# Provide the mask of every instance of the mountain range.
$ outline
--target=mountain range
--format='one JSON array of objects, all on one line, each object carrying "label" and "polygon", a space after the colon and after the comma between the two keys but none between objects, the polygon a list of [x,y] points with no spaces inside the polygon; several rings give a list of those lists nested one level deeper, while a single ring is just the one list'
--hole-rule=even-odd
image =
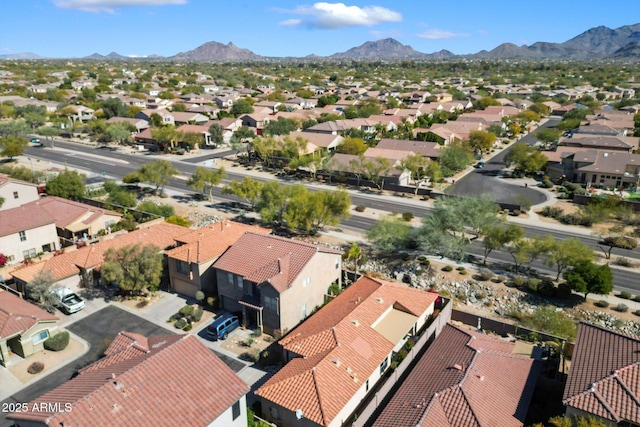
[{"label": "mountain range", "polygon": [[[248,49],[240,48],[231,42],[225,45],[214,41],[208,42],[194,49],[168,57],[153,55],[144,58],[163,60],[225,62],[295,59],[318,60],[341,60],[345,59],[362,60],[436,59],[466,58],[485,59],[571,59],[578,60],[599,59],[640,60],[640,23],[612,29],[604,26],[594,27],[563,43],[537,42],[531,45],[518,46],[511,43],[504,43],[489,51],[484,50],[470,55],[456,55],[447,50],[431,53],[422,53],[391,38],[368,42],[343,52],[336,53],[326,57],[311,54],[304,58],[278,58],[261,56]],[[95,53],[81,59],[110,60],[132,59],[114,52],[105,56]],[[42,57],[32,53],[20,53],[22,54],[0,55],[0,59],[42,59]]]}]

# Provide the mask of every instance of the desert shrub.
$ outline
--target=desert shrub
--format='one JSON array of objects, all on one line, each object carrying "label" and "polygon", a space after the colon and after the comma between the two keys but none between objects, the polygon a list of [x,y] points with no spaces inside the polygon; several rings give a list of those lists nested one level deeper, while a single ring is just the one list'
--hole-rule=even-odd
[{"label": "desert shrub", "polygon": [[631,268],[635,267],[635,263],[629,259],[625,257],[619,257],[615,259],[611,262],[615,265],[616,265],[624,267]]},{"label": "desert shrub", "polygon": [[44,363],[40,362],[34,362],[28,367],[27,372],[30,374],[37,374],[43,371],[44,369]]},{"label": "desert shrub", "polygon": [[260,352],[256,349],[251,349],[251,350],[243,352],[240,356],[242,359],[250,361],[254,363],[258,361],[260,357]]},{"label": "desert shrub", "polygon": [[254,343],[256,341],[252,338],[250,337],[242,341],[242,345],[246,347],[251,347]]},{"label": "desert shrub", "polygon": [[410,212],[404,212],[402,215],[403,220],[407,221],[407,222],[411,221],[414,217],[414,215]]},{"label": "desert shrub", "polygon": [[563,216],[563,212],[562,208],[551,206],[547,206],[542,209],[540,213],[542,216],[557,219]]},{"label": "desert shrub", "polygon": [[620,291],[617,296],[620,298],[625,299],[631,299],[632,296],[630,292],[624,291]]},{"label": "desert shrub", "polygon": [[493,279],[495,275],[493,272],[487,269],[481,269],[479,272],[479,276],[480,280],[485,281]]},{"label": "desert shrub", "polygon": [[460,271],[459,269],[459,274],[462,275],[467,275],[468,273],[466,269],[461,269]]},{"label": "desert shrub", "polygon": [[615,308],[616,311],[623,312],[627,312],[629,308],[626,304],[622,303],[619,303]]},{"label": "desert shrub", "polygon": [[70,335],[68,331],[63,331],[45,340],[44,345],[45,349],[52,351],[59,351],[63,350],[68,346],[70,339]]},{"label": "desert shrub", "polygon": [[133,231],[137,229],[138,225],[134,220],[127,218],[123,218],[115,224],[111,226],[111,231],[114,232],[122,230]]},{"label": "desert shrub", "polygon": [[527,287],[530,291],[534,292],[538,292],[540,283],[541,283],[539,279],[535,278],[529,278],[527,281]]},{"label": "desert shrub", "polygon": [[181,318],[177,320],[174,325],[176,329],[181,329],[185,328],[188,323],[186,319],[187,318]]},{"label": "desert shrub", "polygon": [[454,268],[450,265],[446,265],[442,267],[441,270],[447,272],[451,272],[453,269]]},{"label": "desert shrub", "polygon": [[609,306],[609,302],[605,300],[601,300],[594,302],[594,305],[601,308],[606,308]]},{"label": "desert shrub", "polygon": [[487,296],[486,292],[482,291],[479,291],[475,293],[475,295],[476,299],[480,300],[484,300]]},{"label": "desert shrub", "polygon": [[458,271],[465,270],[467,269],[463,266],[457,266],[456,269]]},{"label": "desert shrub", "polygon": [[515,209],[514,211],[513,209],[512,215],[515,216],[520,216],[522,214],[521,210],[517,209]]},{"label": "desert shrub", "polygon": [[360,204],[356,206],[355,209],[358,212],[364,212],[366,210],[366,206],[362,204]]},{"label": "desert shrub", "polygon": [[524,285],[526,281],[525,277],[521,276],[516,276],[512,278],[513,285],[517,287],[520,287]]},{"label": "desert shrub", "polygon": [[632,300],[638,302],[640,302],[640,295],[637,295],[633,297]]},{"label": "desert shrub", "polygon": [[593,219],[589,216],[579,213],[574,213],[570,214],[562,215],[558,220],[562,223],[568,225],[578,225],[582,226],[589,227],[593,225]]},{"label": "desert shrub", "polygon": [[149,302],[147,299],[141,299],[136,305],[137,308],[143,308],[147,306]]},{"label": "desert shrub", "polygon": [[556,289],[554,284],[551,280],[547,279],[542,279],[538,285],[537,288],[537,292],[543,295],[548,296],[554,296],[556,292]]},{"label": "desert shrub", "polygon": [[572,290],[569,285],[563,282],[564,283],[562,283],[558,285],[556,293],[559,298],[565,299],[569,298],[572,294]]},{"label": "desert shrub", "polygon": [[182,329],[185,331],[190,331],[193,327],[194,326],[190,323],[186,323],[188,324]]},{"label": "desert shrub", "polygon": [[195,299],[199,302],[203,301],[205,298],[205,293],[199,290],[195,293]]},{"label": "desert shrub", "polygon": [[178,313],[183,317],[187,317],[191,315],[193,313],[194,309],[194,307],[190,305],[186,305],[181,308],[180,308]]},{"label": "desert shrub", "polygon": [[631,250],[637,248],[637,242],[635,239],[628,236],[615,236],[611,237],[606,237],[602,242],[607,245],[624,249],[628,249]]},{"label": "desert shrub", "polygon": [[199,307],[195,308],[190,316],[192,322],[198,322],[201,320],[204,311],[202,307]]},{"label": "desert shrub", "polygon": [[549,189],[549,188],[553,188],[554,185],[552,181],[548,179],[544,179],[541,183],[541,187]]},{"label": "desert shrub", "polygon": [[497,276],[493,279],[493,280],[498,283],[503,283],[507,281],[509,279],[505,276],[501,275]]},{"label": "desert shrub", "polygon": [[252,331],[251,336],[257,338],[258,338],[262,336],[262,331],[260,329],[256,329]]},{"label": "desert shrub", "polygon": [[635,311],[632,313],[637,316],[640,316],[640,309]]}]

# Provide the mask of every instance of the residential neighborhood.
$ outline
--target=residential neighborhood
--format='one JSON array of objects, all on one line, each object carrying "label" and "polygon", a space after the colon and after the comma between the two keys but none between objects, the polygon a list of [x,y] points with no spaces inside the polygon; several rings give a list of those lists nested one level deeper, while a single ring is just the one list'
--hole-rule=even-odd
[{"label": "residential neighborhood", "polygon": [[635,62],[469,58],[311,58],[211,61],[157,58],[1,59],[0,68],[0,427],[110,425],[297,426],[640,426],[640,202],[640,70]]}]

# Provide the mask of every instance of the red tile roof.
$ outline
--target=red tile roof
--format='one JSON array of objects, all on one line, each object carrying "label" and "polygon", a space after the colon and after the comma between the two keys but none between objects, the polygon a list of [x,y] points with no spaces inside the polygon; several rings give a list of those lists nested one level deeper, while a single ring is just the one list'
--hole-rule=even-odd
[{"label": "red tile roof", "polygon": [[24,282],[28,283],[42,271],[50,271],[56,281],[79,274],[80,268],[88,269],[100,266],[104,259],[103,255],[110,248],[116,249],[127,245],[140,244],[152,244],[161,249],[165,249],[175,244],[176,237],[184,233],[186,229],[176,225],[162,222],[130,232],[126,234],[118,235],[109,240],[105,240],[94,245],[86,246],[77,250],[59,255],[42,262],[26,266],[11,272],[13,277]]},{"label": "red tile roof", "polygon": [[397,343],[392,343],[372,326],[390,310],[401,306],[415,316],[420,316],[432,307],[437,295],[385,281],[363,277],[348,288],[331,302],[317,312],[280,341],[283,348],[304,357],[296,357],[257,390],[256,394],[292,411],[302,410],[306,418],[320,425],[329,425],[362,385],[380,365]]},{"label": "red tile roof", "polygon": [[7,419],[39,422],[51,426],[86,426],[90,425],[109,426],[131,426],[136,425],[171,426],[180,425],[189,426],[208,425],[249,391],[248,386],[241,380],[212,352],[193,335],[178,335],[144,338],[137,334],[121,333],[109,348],[106,357],[84,369],[74,378],[30,403],[29,408],[41,403],[67,405],[70,409],[62,412],[32,411],[10,414]]},{"label": "red tile roof", "polygon": [[58,318],[33,304],[7,291],[0,290],[0,337],[5,338],[20,334],[32,327],[40,321],[56,321]]},{"label": "red tile roof", "polygon": [[508,426],[522,426],[525,417],[539,367],[533,360],[512,354],[515,344],[448,324],[419,360],[409,375],[400,386],[372,425],[377,427],[388,426],[489,426],[493,427]]},{"label": "red tile roof", "polygon": [[324,252],[340,254],[341,252],[331,249],[277,236],[259,234],[254,232],[246,232],[215,262],[214,267],[243,277],[247,280],[258,284],[268,281],[278,292],[282,292],[293,283],[297,276],[317,252]]},{"label": "red tile roof", "polygon": [[214,259],[218,257],[232,245],[246,232],[252,232],[264,234],[269,234],[271,230],[264,228],[253,226],[231,221],[224,221],[212,225],[194,230],[186,234],[179,236],[176,240],[184,244],[167,252],[168,257],[187,262],[203,263]]},{"label": "red tile roof", "polygon": [[630,336],[585,323],[580,323],[570,371],[565,388],[563,399],[564,405],[616,422],[624,420],[636,424],[640,423],[640,362],[640,338]]},{"label": "red tile roof", "polygon": [[43,210],[35,208],[29,204],[25,204],[17,207],[0,211],[0,237],[9,235],[43,226],[49,224],[55,224],[55,218],[49,213]]},{"label": "red tile roof", "polygon": [[29,207],[35,211],[37,210],[46,211],[51,217],[55,218],[56,226],[63,229],[75,222],[81,222],[82,224],[89,225],[100,218],[100,216],[107,215],[121,217],[122,214],[112,211],[58,197],[52,196],[48,196],[29,203],[23,206]]}]

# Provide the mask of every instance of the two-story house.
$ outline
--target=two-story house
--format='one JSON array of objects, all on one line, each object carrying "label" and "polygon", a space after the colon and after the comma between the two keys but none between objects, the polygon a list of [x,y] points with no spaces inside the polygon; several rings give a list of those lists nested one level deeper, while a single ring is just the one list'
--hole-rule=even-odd
[{"label": "two-story house", "polygon": [[9,257],[9,263],[15,263],[35,257],[38,253],[56,251],[59,247],[59,240],[56,229],[55,218],[46,211],[32,208],[31,204],[0,211],[0,252]]},{"label": "two-story house", "polygon": [[341,251],[276,236],[247,232],[214,263],[221,307],[231,312],[242,311],[243,325],[254,325],[270,334],[283,334],[290,330],[307,317],[317,307],[322,305],[329,286],[334,283],[341,283]]},{"label": "two-story house", "polygon": [[36,184],[7,177],[0,176],[0,198],[4,199],[4,201],[0,207],[0,210],[5,210],[17,207],[33,201],[38,200],[39,196]]}]

